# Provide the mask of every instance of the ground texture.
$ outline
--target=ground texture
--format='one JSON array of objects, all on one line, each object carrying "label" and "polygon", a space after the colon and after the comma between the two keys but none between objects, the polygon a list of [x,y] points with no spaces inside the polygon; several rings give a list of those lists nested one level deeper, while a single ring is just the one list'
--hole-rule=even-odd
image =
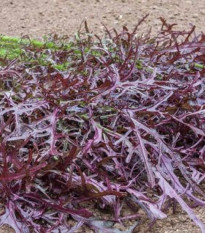
[{"label": "ground texture", "polygon": [[[101,34],[103,30],[102,22],[110,29],[115,28],[119,29],[124,25],[131,29],[135,26],[139,19],[148,13],[149,16],[146,22],[142,26],[141,30],[146,31],[151,27],[154,34],[160,27],[159,16],[166,18],[171,23],[177,23],[179,29],[187,29],[192,24],[197,26],[196,32],[205,31],[205,0],[186,0],[182,1],[174,0],[28,0],[0,0],[0,34],[15,36],[19,36],[28,35],[36,38],[40,38],[44,35],[55,33],[62,35],[73,35],[79,28],[81,23],[86,19],[91,30],[97,34]],[[168,219],[158,221],[151,232],[158,233],[172,233],[176,232],[185,233],[199,233],[200,231],[189,219],[187,215],[178,208],[174,216],[171,212]],[[205,223],[205,209],[196,209],[197,214]],[[136,232],[148,232],[146,221],[142,226],[136,229]],[[12,230],[5,226],[0,229],[0,233],[12,233]],[[81,232],[92,232],[83,228]],[[126,229],[119,225],[118,228],[122,230]]]}]

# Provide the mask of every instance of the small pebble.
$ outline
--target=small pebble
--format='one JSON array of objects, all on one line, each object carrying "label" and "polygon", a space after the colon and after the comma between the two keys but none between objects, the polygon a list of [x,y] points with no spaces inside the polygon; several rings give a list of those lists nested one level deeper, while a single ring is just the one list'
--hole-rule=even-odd
[{"label": "small pebble", "polygon": [[200,11],[199,9],[200,13],[205,14],[205,9],[200,9]]},{"label": "small pebble", "polygon": [[193,13],[192,18],[198,18],[200,16],[198,14],[194,14]]}]

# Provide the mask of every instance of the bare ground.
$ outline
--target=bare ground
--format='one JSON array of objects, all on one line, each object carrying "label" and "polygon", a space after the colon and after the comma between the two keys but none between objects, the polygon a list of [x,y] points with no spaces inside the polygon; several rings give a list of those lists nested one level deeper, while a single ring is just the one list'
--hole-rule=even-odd
[{"label": "bare ground", "polygon": [[205,0],[186,0],[182,1],[176,0],[28,0],[0,0],[0,21],[2,22],[0,25],[0,33],[14,36],[27,35],[39,38],[46,34],[53,33],[69,35],[73,35],[77,30],[81,22],[86,18],[90,27],[96,34],[102,31],[102,23],[106,24],[110,29],[114,27],[119,29],[122,25],[126,25],[131,29],[141,17],[148,13],[150,14],[146,24],[142,25],[145,29],[152,25],[154,31],[156,31],[160,24],[158,17],[163,16],[170,22],[178,23],[180,28],[188,28],[190,23],[196,25],[198,31],[205,29],[204,23],[205,19]]},{"label": "bare ground", "polygon": [[[197,32],[205,31],[205,0],[186,0],[182,1],[176,0],[0,0],[0,34],[15,36],[19,36],[28,35],[37,38],[42,38],[43,35],[47,35],[51,33],[56,33],[62,35],[73,35],[79,28],[82,21],[86,19],[90,28],[94,33],[101,34],[103,29],[102,23],[108,26],[109,29],[114,28],[120,29],[124,25],[131,29],[135,26],[139,19],[143,17],[145,14],[149,13],[149,17],[143,26],[142,31],[152,26],[153,34],[159,29],[160,25],[159,17],[165,17],[171,23],[177,23],[179,29],[188,29],[190,24],[197,25]],[[169,214],[169,218],[164,220],[159,220],[153,228],[151,232],[158,233],[172,233],[176,232],[185,233],[199,233],[200,231],[191,221],[187,215],[178,208],[176,215]],[[195,211],[198,216],[205,222],[205,209],[202,208]],[[6,226],[4,226],[0,229],[0,233],[11,233],[14,231]],[[146,223],[136,230],[136,232],[148,232]],[[91,232],[87,230],[82,230],[82,232]],[[118,226],[118,228],[124,229],[123,226]]]}]

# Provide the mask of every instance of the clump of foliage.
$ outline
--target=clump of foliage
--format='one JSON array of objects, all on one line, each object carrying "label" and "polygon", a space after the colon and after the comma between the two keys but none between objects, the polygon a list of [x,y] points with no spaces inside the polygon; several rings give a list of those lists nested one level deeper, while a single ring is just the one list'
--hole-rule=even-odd
[{"label": "clump of foliage", "polygon": [[[111,33],[107,30],[107,36],[102,39],[87,32],[86,37],[79,33],[75,41],[69,44],[51,48],[23,42],[15,58],[2,55],[0,75],[0,202],[4,205],[0,218],[0,225],[9,224],[17,233],[30,232],[31,228],[35,232],[76,232],[78,228],[85,224],[96,232],[121,232],[109,226],[95,215],[95,210],[109,209],[111,214],[110,222],[122,222],[128,219],[140,219],[136,211],[137,206],[143,209],[152,223],[157,219],[165,218],[168,209],[178,203],[194,222],[205,232],[203,224],[194,213],[192,207],[205,206],[205,194],[203,189],[205,174],[205,34],[195,35],[194,27],[188,31],[177,31],[163,19],[161,31],[155,36],[151,37],[149,32],[143,36],[135,36],[141,21],[131,33],[125,26],[120,33],[116,31]],[[122,217],[121,211],[124,204],[133,211],[133,215]],[[69,219],[76,220],[76,225],[69,225]],[[55,64],[64,64],[63,69],[57,68]],[[52,43],[60,43],[54,37]],[[134,228],[126,232],[132,232]]]}]

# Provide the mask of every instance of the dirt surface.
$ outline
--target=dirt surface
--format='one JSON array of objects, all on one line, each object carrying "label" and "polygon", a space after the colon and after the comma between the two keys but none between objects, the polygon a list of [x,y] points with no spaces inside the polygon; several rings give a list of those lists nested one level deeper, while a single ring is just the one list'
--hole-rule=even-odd
[{"label": "dirt surface", "polygon": [[[177,0],[0,0],[0,34],[16,36],[28,35],[37,38],[42,38],[43,35],[47,35],[51,33],[56,33],[62,35],[73,35],[78,29],[83,20],[87,20],[89,27],[94,33],[101,34],[103,29],[102,22],[110,29],[115,28],[119,29],[124,25],[131,29],[133,28],[140,18],[149,12],[149,17],[142,26],[142,31],[147,29],[151,26],[154,33],[160,28],[160,21],[158,17],[165,17],[171,23],[177,23],[179,29],[189,29],[190,23],[197,26],[197,32],[205,31],[205,0],[185,0],[181,1]],[[175,215],[170,215],[168,219],[158,221],[157,224],[153,227],[152,232],[159,233],[172,233],[176,232],[185,233],[198,233],[200,231],[191,221],[186,214],[179,209]],[[202,208],[195,211],[201,220],[205,222],[205,209]],[[0,233],[12,233],[13,231],[9,228],[4,226],[0,229]],[[149,232],[146,227],[145,223],[139,228],[135,232]]]},{"label": "dirt surface", "polygon": [[0,33],[13,36],[28,35],[39,38],[49,33],[72,35],[77,31],[81,22],[86,18],[90,27],[96,34],[102,31],[102,23],[106,24],[110,29],[114,27],[119,29],[122,25],[126,25],[131,29],[141,17],[148,13],[150,14],[146,24],[142,24],[145,30],[151,25],[156,32],[160,24],[158,17],[163,16],[170,22],[174,22],[178,23],[180,28],[188,28],[190,23],[196,25],[198,31],[205,31],[205,0],[185,0],[181,1],[177,0],[28,0],[0,0],[0,21],[2,22],[0,25]]}]

